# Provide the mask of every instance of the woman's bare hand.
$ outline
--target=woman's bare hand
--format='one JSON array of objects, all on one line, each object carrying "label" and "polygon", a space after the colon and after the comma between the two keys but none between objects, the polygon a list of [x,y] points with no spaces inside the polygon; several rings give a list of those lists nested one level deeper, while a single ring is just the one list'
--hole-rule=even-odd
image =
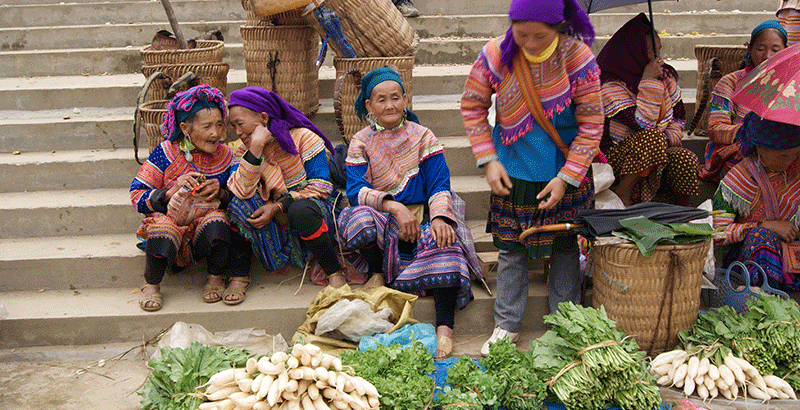
[{"label": "woman's bare hand", "polygon": [[260,229],[267,225],[274,217],[277,213],[281,212],[281,206],[277,203],[268,203],[263,205],[256,209],[250,217],[245,220],[256,229]]},{"label": "woman's bare hand", "polygon": [[421,232],[418,220],[405,205],[395,201],[387,200],[383,208],[392,215],[398,223],[400,230],[400,239],[409,242],[415,242],[420,238]]},{"label": "woman's bare hand", "polygon": [[642,76],[642,78],[662,79],[664,74],[663,69],[664,61],[658,56],[645,66]]},{"label": "woman's bare hand", "polygon": [[492,160],[484,165],[486,173],[486,179],[490,187],[492,193],[499,196],[506,196],[510,194],[510,190],[512,187],[512,183],[504,166],[498,160]]},{"label": "woman's bare hand", "polygon": [[203,182],[193,188],[192,195],[196,197],[201,198],[207,202],[217,199],[220,193],[220,184],[218,179],[214,178],[208,178]]},{"label": "woman's bare hand", "polygon": [[448,247],[454,243],[456,239],[456,233],[452,226],[445,221],[442,217],[437,217],[432,219],[430,224],[432,237],[436,242],[439,248],[442,249]]},{"label": "woman's bare hand", "polygon": [[766,228],[777,235],[781,240],[788,243],[793,241],[797,239],[799,234],[798,227],[792,223],[787,221],[777,220],[773,220],[771,221],[765,221],[759,224],[760,227]]},{"label": "woman's bare hand", "polygon": [[177,178],[175,184],[170,188],[168,190],[165,195],[165,200],[168,202],[171,198],[181,187],[185,187],[190,190],[200,184],[197,180],[204,176],[200,173],[195,171],[191,171],[182,175]]},{"label": "woman's bare hand", "polygon": [[536,197],[538,199],[542,199],[549,194],[549,198],[539,204],[538,208],[541,210],[548,210],[552,209],[560,202],[564,195],[567,183],[562,179],[558,177],[554,177]]}]

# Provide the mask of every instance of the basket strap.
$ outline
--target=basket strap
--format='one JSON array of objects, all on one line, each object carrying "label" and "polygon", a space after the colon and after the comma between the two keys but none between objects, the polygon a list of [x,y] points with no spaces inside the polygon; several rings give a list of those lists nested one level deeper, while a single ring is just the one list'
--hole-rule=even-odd
[{"label": "basket strap", "polygon": [[269,60],[267,64],[267,68],[270,74],[272,85],[272,91],[277,93],[276,87],[277,65],[281,62],[278,56],[278,50],[273,52],[269,52]]},{"label": "basket strap", "polygon": [[660,305],[656,324],[652,338],[655,341],[661,327],[662,317],[667,300],[669,297],[669,304],[666,331],[667,331],[667,336],[666,340],[669,340],[671,333],[674,291],[679,261],[678,255],[675,250],[670,250],[669,254],[670,260],[664,285],[664,290],[662,294],[662,299]]},{"label": "basket strap", "polygon": [[716,57],[712,57],[707,62],[703,74],[702,95],[698,105],[696,105],[696,110],[694,115],[687,130],[687,135],[691,135],[696,128],[707,106],[711,94],[710,85],[711,75],[715,62],[718,66],[719,62]]},{"label": "basket strap", "polygon": [[134,115],[133,131],[134,135],[133,137],[134,153],[135,159],[138,164],[142,166],[143,162],[138,158],[138,143],[142,119],[139,113],[139,106],[144,103],[150,87],[155,80],[167,77],[162,72],[156,71],[148,77],[137,96],[136,105]]},{"label": "basket strap", "polygon": [[346,72],[338,76],[334,84],[333,95],[333,102],[335,115],[335,119],[345,144],[349,144],[350,136],[345,135],[345,132],[341,102],[342,96],[342,90],[344,86],[345,80],[348,76],[353,76],[356,89],[360,90],[362,75],[358,69],[351,69]]}]

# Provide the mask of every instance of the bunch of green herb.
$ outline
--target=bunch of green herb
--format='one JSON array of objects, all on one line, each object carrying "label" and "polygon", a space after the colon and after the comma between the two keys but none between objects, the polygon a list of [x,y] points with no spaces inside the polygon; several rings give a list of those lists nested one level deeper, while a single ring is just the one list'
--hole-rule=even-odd
[{"label": "bunch of green herb", "polygon": [[767,355],[774,357],[776,363],[781,362],[789,368],[796,368],[800,363],[800,306],[793,299],[785,300],[777,296],[769,295],[763,295],[757,299],[747,301],[747,312],[744,316],[752,322],[759,339],[764,343]]},{"label": "bunch of green herb", "polygon": [[623,410],[627,410],[652,409],[660,407],[662,400],[660,392],[657,386],[647,383],[634,383],[630,388],[622,390],[617,390],[614,396],[615,403]]},{"label": "bunch of green herb", "polygon": [[448,410],[481,410],[485,408],[497,408],[504,390],[503,383],[495,376],[481,370],[476,362],[471,358],[464,356],[459,359],[448,371],[446,380],[449,386],[445,386],[437,396],[437,405]]},{"label": "bunch of green herb", "polygon": [[237,367],[243,368],[251,354],[245,350],[238,348],[229,348],[214,346],[205,346],[196,342],[186,349],[176,348],[163,348],[159,357],[150,359],[148,366],[152,369],[143,386],[137,393],[141,396],[141,410],[194,410],[205,400],[201,397],[194,395],[196,388],[208,382],[209,378],[220,371]]},{"label": "bunch of green herb", "polygon": [[429,375],[435,370],[432,355],[420,341],[414,341],[412,346],[404,348],[397,343],[389,346],[380,345],[376,348],[364,352],[354,351],[345,352],[340,355],[343,365],[352,367],[356,374],[374,385],[381,395],[380,401],[381,407],[397,410],[420,410],[431,402],[434,389],[434,381]]}]

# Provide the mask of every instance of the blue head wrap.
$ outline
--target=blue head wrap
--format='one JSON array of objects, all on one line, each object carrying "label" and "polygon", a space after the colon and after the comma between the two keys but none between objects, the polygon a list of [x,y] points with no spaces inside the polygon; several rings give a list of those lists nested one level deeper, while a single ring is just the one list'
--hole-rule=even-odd
[{"label": "blue head wrap", "polygon": [[[362,121],[366,120],[368,113],[365,103],[370,97],[375,86],[385,81],[396,81],[400,86],[402,91],[405,93],[404,87],[401,79],[398,73],[390,68],[386,67],[382,67],[371,71],[362,78],[360,92],[355,102],[355,111],[359,119]],[[417,116],[411,111],[406,109],[405,113],[408,120],[419,123]]]},{"label": "blue head wrap", "polygon": [[784,47],[788,46],[787,45],[787,41],[788,37],[787,31],[783,28],[778,20],[768,20],[761,23],[753,29],[744,58],[745,66],[752,66],[752,59],[750,53],[750,48],[754,44],[757,37],[759,33],[765,29],[774,29],[779,31],[783,38]]},{"label": "blue head wrap", "polygon": [[179,140],[182,133],[179,124],[183,122],[189,117],[202,109],[215,108],[221,110],[223,122],[227,115],[227,111],[224,100],[224,96],[219,89],[203,84],[191,88],[183,92],[176,94],[173,98],[166,106],[166,112],[163,117],[163,122],[161,126],[162,135],[167,139],[171,141],[175,141]]},{"label": "blue head wrap", "polygon": [[769,149],[776,150],[782,150],[794,148],[800,146],[800,126],[792,124],[784,123],[761,118],[754,112],[750,112],[745,117],[742,125],[737,132],[737,138],[741,141],[740,151],[743,156],[748,156],[753,154],[758,146]]}]

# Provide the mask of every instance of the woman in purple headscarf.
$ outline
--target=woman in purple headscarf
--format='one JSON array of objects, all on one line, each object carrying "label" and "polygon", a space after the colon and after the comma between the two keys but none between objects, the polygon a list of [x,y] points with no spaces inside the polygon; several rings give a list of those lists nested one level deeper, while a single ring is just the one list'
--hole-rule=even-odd
[{"label": "woman in purple headscarf", "polygon": [[204,301],[210,303],[220,301],[230,238],[229,221],[223,208],[232,195],[225,188],[230,172],[232,152],[223,142],[226,136],[225,123],[226,111],[222,93],[216,88],[200,85],[178,94],[168,103],[161,130],[166,139],[152,151],[132,182],[130,189],[131,201],[139,212],[146,215],[137,233],[138,237],[144,241],[143,248],[147,255],[140,307],[148,312],[162,308],[161,282],[168,264],[175,271],[188,265],[194,260],[206,257],[208,278],[203,294]]},{"label": "woman in purple headscarf", "polygon": [[656,199],[661,201],[687,205],[691,197],[698,194],[698,159],[695,154],[681,146],[682,131],[686,115],[675,69],[664,63],[660,56],[661,41],[658,36],[654,36],[653,26],[644,14],[640,13],[620,28],[605,45],[596,58],[601,70],[603,103],[606,119],[606,127],[601,148],[613,169],[618,181],[614,190],[626,206]]},{"label": "woman in purple headscarf", "polygon": [[[249,263],[251,252],[255,252],[265,269],[272,271],[281,270],[288,265],[303,266],[306,260],[306,250],[314,256],[324,272],[330,285],[338,288],[348,282],[363,283],[364,277],[345,277],[337,257],[338,252],[334,235],[335,219],[332,213],[335,201],[325,149],[333,150],[331,144],[321,131],[297,109],[273,92],[259,87],[247,87],[230,93],[230,124],[243,144],[236,152],[228,185],[235,196],[228,209],[232,224],[250,245],[235,248],[247,253],[234,258],[242,263]],[[243,282],[239,293],[231,296],[231,302],[243,300],[246,286]]]},{"label": "woman in purple headscarf", "polygon": [[[714,197],[714,209],[723,212],[714,216],[714,228],[725,227],[725,243],[734,245],[725,262],[753,260],[765,270],[769,284],[775,288],[793,292],[800,291],[800,274],[789,265],[786,252],[800,253],[798,242],[800,222],[800,126],[763,119],[752,112],[747,114],[737,134],[743,159],[724,176]],[[750,272],[752,284],[759,286],[764,280],[754,268]],[[784,246],[793,243],[794,247]]]},{"label": "woman in purple headscarf", "polygon": [[[492,193],[487,228],[494,235],[494,243],[499,249],[494,333],[481,349],[481,354],[488,354],[490,344],[501,338],[516,340],[521,327],[528,294],[527,258],[550,258],[549,303],[551,311],[557,311],[559,302],[569,301],[581,303],[581,283],[577,236],[568,232],[534,234],[527,237],[524,245],[517,242],[521,232],[530,227],[569,221],[578,210],[594,208],[594,192],[590,166],[597,152],[603,126],[599,76],[600,72],[589,46],[594,40],[594,30],[586,14],[574,0],[512,0],[509,9],[511,25],[505,36],[491,40],[483,48],[470,72],[461,101],[461,111],[478,167],[483,167]],[[496,94],[497,108],[496,125],[492,130],[488,120],[492,94]]]}]

